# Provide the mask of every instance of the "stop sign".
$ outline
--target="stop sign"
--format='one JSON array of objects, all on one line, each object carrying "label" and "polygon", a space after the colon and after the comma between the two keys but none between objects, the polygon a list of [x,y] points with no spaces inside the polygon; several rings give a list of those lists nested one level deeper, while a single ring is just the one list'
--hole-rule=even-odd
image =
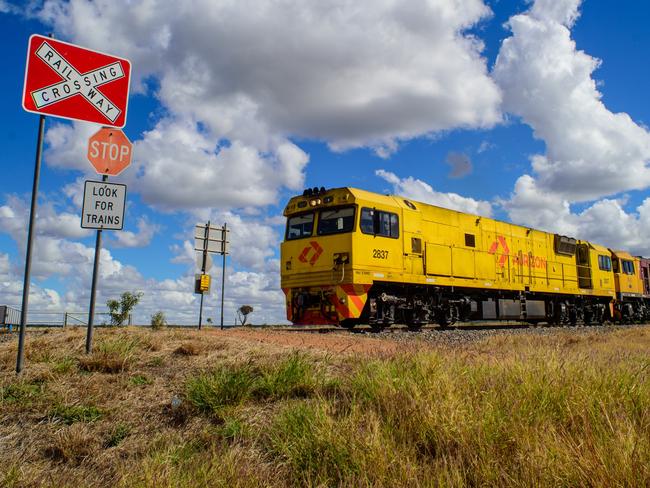
[{"label": "stop sign", "polygon": [[115,176],[122,172],[131,163],[132,151],[132,144],[121,130],[112,128],[102,128],[89,139],[87,158],[99,174],[103,174]]}]

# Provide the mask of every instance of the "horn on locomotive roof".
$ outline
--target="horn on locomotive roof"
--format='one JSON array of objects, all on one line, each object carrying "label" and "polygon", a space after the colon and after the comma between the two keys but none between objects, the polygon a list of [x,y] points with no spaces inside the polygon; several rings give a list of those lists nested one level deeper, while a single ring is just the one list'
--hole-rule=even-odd
[{"label": "horn on locomotive roof", "polygon": [[320,187],[308,188],[303,191],[303,196],[308,197],[315,196],[321,194],[326,193],[327,189],[323,186]]}]

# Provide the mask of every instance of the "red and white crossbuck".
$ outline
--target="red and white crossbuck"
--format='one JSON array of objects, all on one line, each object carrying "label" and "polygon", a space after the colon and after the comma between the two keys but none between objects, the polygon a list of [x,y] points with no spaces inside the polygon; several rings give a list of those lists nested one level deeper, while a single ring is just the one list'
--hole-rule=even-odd
[{"label": "red and white crossbuck", "polygon": [[31,112],[98,123],[104,125],[122,128],[126,122],[131,65],[128,60],[88,49],[39,35],[32,35],[29,42],[23,99],[23,108]]}]

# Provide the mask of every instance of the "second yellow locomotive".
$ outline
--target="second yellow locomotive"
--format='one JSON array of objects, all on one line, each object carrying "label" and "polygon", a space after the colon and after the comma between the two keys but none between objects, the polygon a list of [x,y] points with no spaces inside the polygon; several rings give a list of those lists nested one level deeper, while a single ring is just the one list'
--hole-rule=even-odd
[{"label": "second yellow locomotive", "polygon": [[399,196],[383,195],[348,187],[329,190],[315,188],[291,199],[283,212],[287,219],[285,239],[281,246],[282,286],[286,296],[287,318],[295,324],[339,324],[345,326],[367,323],[379,328],[398,322],[416,328],[430,322],[446,326],[458,320],[480,319],[562,323],[600,323],[608,319],[643,319],[647,314],[649,263],[622,251],[613,251],[593,243],[413,201]]}]

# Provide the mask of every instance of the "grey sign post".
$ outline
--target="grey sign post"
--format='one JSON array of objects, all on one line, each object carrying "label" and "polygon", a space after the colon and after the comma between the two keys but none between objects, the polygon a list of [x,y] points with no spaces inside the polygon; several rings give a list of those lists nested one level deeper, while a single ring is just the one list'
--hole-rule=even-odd
[{"label": "grey sign post", "polygon": [[[220,325],[223,330],[225,276],[226,260],[226,256],[229,252],[229,245],[228,234],[229,230],[226,223],[221,227],[211,226],[209,220],[206,224],[197,224],[195,227],[195,250],[201,253],[199,260],[196,263],[200,265],[202,276],[204,276],[207,269],[211,266],[211,262],[209,254],[222,254],[222,264],[221,311],[221,320]],[[199,283],[194,291],[201,293],[201,297],[199,319],[199,329],[201,329],[203,300],[203,293]]]},{"label": "grey sign post", "polygon": [[95,303],[99,263],[101,251],[102,230],[119,230],[123,229],[127,185],[108,183],[108,175],[103,175],[102,181],[86,181],[84,187],[84,194],[81,221],[81,228],[97,229],[89,311],[86,342],[86,353],[91,353],[92,347]]}]

